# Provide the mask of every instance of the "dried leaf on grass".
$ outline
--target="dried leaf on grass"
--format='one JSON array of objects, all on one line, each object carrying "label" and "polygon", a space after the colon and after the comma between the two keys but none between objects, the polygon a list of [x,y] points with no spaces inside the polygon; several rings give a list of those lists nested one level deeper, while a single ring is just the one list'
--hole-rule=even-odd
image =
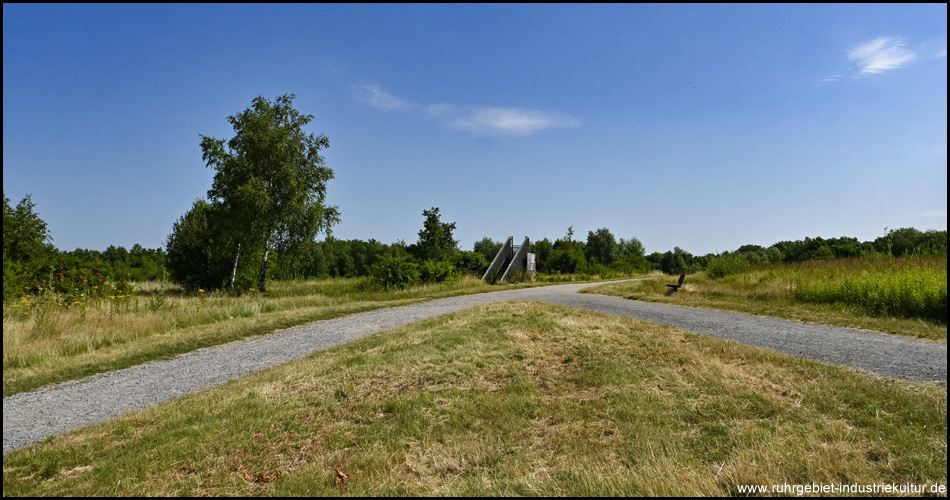
[{"label": "dried leaf on grass", "polygon": [[338,468],[337,470],[336,468],[336,484],[342,484],[349,480],[349,475]]}]

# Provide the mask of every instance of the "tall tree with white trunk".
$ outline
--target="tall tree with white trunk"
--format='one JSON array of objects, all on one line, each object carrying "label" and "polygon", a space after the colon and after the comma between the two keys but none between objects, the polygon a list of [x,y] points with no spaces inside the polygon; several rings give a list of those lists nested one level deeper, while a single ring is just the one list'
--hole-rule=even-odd
[{"label": "tall tree with white trunk", "polygon": [[258,287],[265,292],[268,257],[271,251],[292,252],[300,243],[314,239],[319,232],[329,233],[332,226],[340,221],[339,207],[325,205],[327,182],[333,178],[333,172],[325,163],[320,151],[329,147],[329,139],[323,135],[306,134],[304,127],[313,119],[313,115],[303,115],[292,106],[293,94],[279,96],[273,103],[261,96],[256,97],[249,108],[228,118],[236,134],[229,141],[201,135],[201,146],[207,166],[216,170],[208,197],[226,225],[236,262],[240,257],[242,248],[258,248],[262,249]]}]

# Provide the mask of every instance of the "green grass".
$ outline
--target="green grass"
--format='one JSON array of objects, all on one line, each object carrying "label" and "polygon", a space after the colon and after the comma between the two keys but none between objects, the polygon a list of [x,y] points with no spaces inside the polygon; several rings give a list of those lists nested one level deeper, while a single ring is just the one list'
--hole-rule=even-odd
[{"label": "green grass", "polygon": [[[536,303],[505,303],[488,305],[424,321],[347,344],[217,387],[4,455],[3,495],[150,496],[259,495],[263,496],[504,495],[584,496],[735,495],[744,484],[946,484],[946,387],[896,381],[635,320]],[[337,469],[350,479],[337,485]]]},{"label": "green grass", "polygon": [[943,324],[947,324],[947,278],[946,269],[923,268],[904,264],[885,269],[876,269],[868,270],[856,276],[851,276],[828,283],[810,283],[799,286],[794,292],[795,298],[801,301],[833,304],[837,303],[857,306],[871,315],[910,318],[919,318]]},{"label": "green grass", "polygon": [[947,340],[947,262],[945,257],[933,258],[910,257],[901,259],[885,258],[815,261],[798,264],[766,266],[713,278],[702,272],[688,275],[682,288],[674,294],[665,284],[675,281],[674,277],[659,276],[649,281],[613,284],[587,289],[583,292],[618,296],[630,299],[725,310],[838,326],[863,329],[943,342]]}]

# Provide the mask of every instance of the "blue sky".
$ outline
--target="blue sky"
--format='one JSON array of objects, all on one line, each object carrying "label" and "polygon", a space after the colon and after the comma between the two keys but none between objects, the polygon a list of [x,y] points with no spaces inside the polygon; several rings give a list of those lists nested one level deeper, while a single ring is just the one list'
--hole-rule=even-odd
[{"label": "blue sky", "polygon": [[202,163],[198,134],[228,139],[234,134],[225,118],[249,107],[254,97],[296,93],[295,108],[314,117],[307,131],[328,136],[331,146],[323,155],[336,176],[328,185],[328,200],[343,212],[334,237],[414,242],[423,223],[422,210],[438,206],[465,250],[482,237],[559,238],[573,225],[576,239],[605,226],[618,238],[640,238],[649,253],[680,247],[697,255],[809,236],[876,238],[887,228],[947,229],[947,4],[901,5],[156,5],[3,5],[3,190],[14,204],[30,193],[58,248],[103,249],[109,245],[160,247],[177,219],[210,188],[213,172]]}]

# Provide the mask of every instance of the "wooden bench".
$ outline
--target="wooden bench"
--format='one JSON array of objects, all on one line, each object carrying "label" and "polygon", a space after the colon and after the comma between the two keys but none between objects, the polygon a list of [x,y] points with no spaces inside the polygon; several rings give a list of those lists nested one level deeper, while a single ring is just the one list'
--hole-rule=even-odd
[{"label": "wooden bench", "polygon": [[678,284],[668,284],[665,286],[670,287],[671,287],[673,292],[675,292],[682,286],[685,276],[685,274],[681,274],[678,280]]}]

